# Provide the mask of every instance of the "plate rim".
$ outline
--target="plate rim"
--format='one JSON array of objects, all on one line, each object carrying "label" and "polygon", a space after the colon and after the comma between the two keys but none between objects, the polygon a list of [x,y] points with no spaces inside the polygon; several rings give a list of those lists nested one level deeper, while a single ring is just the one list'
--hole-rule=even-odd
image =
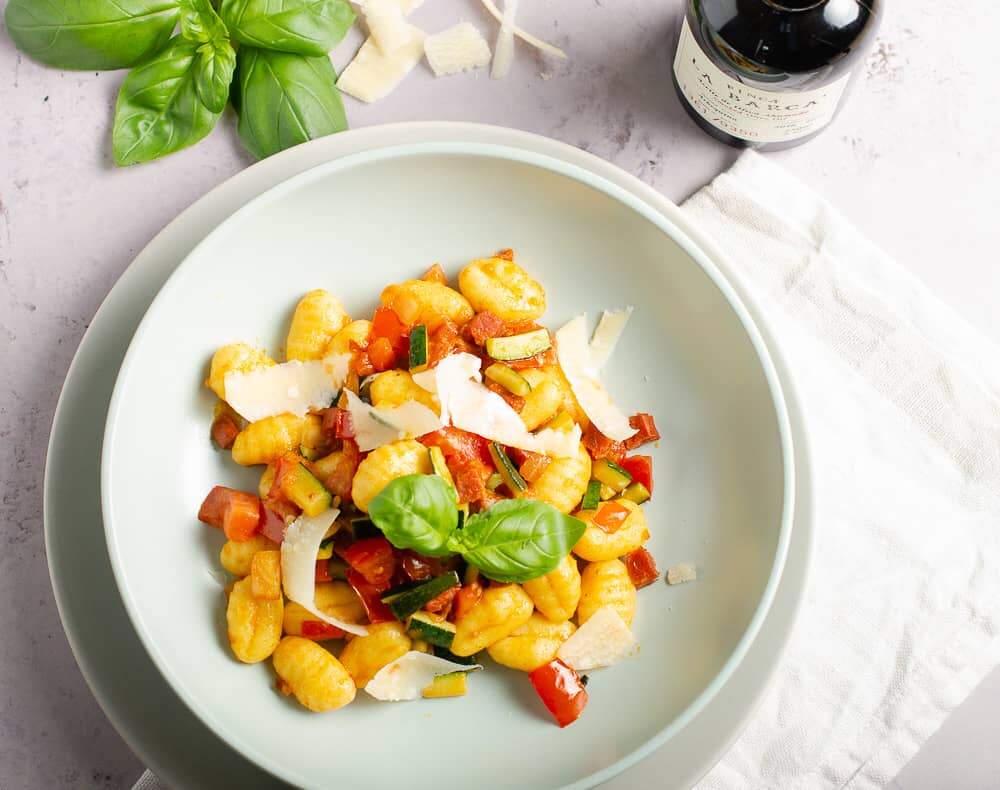
[{"label": "plate rim", "polygon": [[172,272],[144,314],[126,352],[117,377],[108,412],[101,456],[101,499],[106,539],[116,584],[137,636],[172,689],[204,723],[240,754],[281,779],[303,786],[313,786],[309,777],[267,755],[257,752],[198,699],[180,674],[175,672],[157,645],[128,584],[116,536],[111,480],[114,462],[113,452],[124,394],[132,365],[144,338],[169,295],[184,284],[201,250],[210,246],[238,220],[264,204],[280,200],[285,194],[335,173],[388,160],[441,154],[490,158],[522,163],[567,176],[624,204],[666,234],[685,251],[718,288],[743,326],[764,372],[778,424],[783,466],[783,499],[777,547],[766,584],[747,627],[720,670],[687,707],[656,734],[618,760],[564,787],[569,788],[593,787],[637,763],[684,728],[722,688],[746,654],[771,607],[787,554],[793,525],[795,486],[793,443],[783,388],[756,322],[724,274],[698,245],[675,223],[617,185],[590,171],[547,155],[496,144],[478,143],[431,142],[397,145],[356,153],[312,167],[279,183],[250,200],[204,237]]}]

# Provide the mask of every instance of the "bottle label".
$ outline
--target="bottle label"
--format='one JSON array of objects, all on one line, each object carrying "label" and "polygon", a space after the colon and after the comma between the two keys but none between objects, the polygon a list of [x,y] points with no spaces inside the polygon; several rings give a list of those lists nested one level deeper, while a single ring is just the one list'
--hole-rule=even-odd
[{"label": "bottle label", "polygon": [[734,137],[753,142],[765,143],[795,140],[820,130],[831,121],[848,82],[849,74],[828,85],[815,90],[771,92],[748,86],[730,77],[718,68],[700,48],[685,17],[683,24],[673,68],[680,89],[692,107],[710,124]]}]

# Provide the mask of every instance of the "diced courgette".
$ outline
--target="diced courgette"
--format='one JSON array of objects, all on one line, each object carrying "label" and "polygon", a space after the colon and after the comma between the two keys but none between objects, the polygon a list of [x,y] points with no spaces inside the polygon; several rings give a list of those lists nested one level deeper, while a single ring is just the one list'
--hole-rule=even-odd
[{"label": "diced courgette", "polygon": [[460,584],[459,576],[454,570],[443,575],[419,584],[411,589],[398,591],[398,588],[389,591],[381,597],[381,601],[388,606],[397,619],[404,621],[436,597],[447,590]]},{"label": "diced courgette", "polygon": [[500,385],[513,394],[525,398],[531,391],[531,386],[527,379],[511,367],[499,362],[495,362],[489,365],[484,372],[486,377]]},{"label": "diced courgette", "polygon": [[591,480],[588,485],[580,506],[581,510],[593,510],[597,508],[601,500],[600,494],[601,484],[599,480]]},{"label": "diced courgette", "polygon": [[628,499],[638,504],[642,504],[651,498],[651,494],[648,490],[642,483],[635,481],[626,488],[623,493],[623,497]]},{"label": "diced courgette", "polygon": [[428,335],[426,325],[421,324],[413,327],[410,332],[409,349],[409,368],[411,372],[420,371],[426,369],[428,362]]},{"label": "diced courgette", "polygon": [[332,501],[331,494],[322,484],[303,464],[299,463],[290,471],[281,477],[281,491],[308,516],[316,516],[328,509]]},{"label": "diced courgette", "polygon": [[428,449],[429,460],[434,474],[441,477],[454,489],[455,485],[454,480],[446,462],[442,449],[438,446],[430,446]]},{"label": "diced courgette", "polygon": [[307,460],[312,461],[316,460],[319,456],[319,451],[314,448],[307,447],[304,445],[300,445],[299,454]]},{"label": "diced courgette", "polygon": [[551,339],[546,329],[541,328],[524,333],[504,337],[490,338],[486,340],[486,350],[489,356],[498,360],[516,360],[529,358],[545,351],[552,347]]},{"label": "diced courgette", "polygon": [[490,455],[498,472],[512,494],[524,491],[529,487],[501,445],[495,442],[491,442],[489,448]]},{"label": "diced courgette", "polygon": [[423,698],[442,698],[462,696],[467,693],[467,671],[457,671],[436,676],[428,686],[423,689],[422,694]]},{"label": "diced courgette", "polygon": [[319,560],[327,560],[332,558],[333,554],[333,537],[322,541],[319,548],[316,559]]},{"label": "diced courgette", "polygon": [[607,501],[619,495],[614,489],[607,485],[602,483],[600,487],[600,501]]},{"label": "diced courgette", "polygon": [[632,481],[632,477],[627,471],[617,464],[605,458],[602,458],[594,462],[592,469],[592,476],[596,479],[618,492],[623,491]]},{"label": "diced courgette", "polygon": [[409,634],[413,639],[422,640],[437,647],[450,648],[456,633],[456,626],[440,616],[424,611],[417,611],[410,618],[407,628]]},{"label": "diced courgette", "polygon": [[478,656],[474,654],[470,656],[458,656],[454,654],[446,648],[438,647],[434,647],[434,654],[451,662],[466,665],[472,665],[477,663]]},{"label": "diced courgette", "polygon": [[546,424],[542,427],[545,429],[550,429],[562,431],[568,431],[572,429],[574,421],[569,412],[562,410]]},{"label": "diced courgette", "polygon": [[486,486],[489,490],[494,491],[504,482],[502,477],[498,472],[493,472],[486,481]]}]

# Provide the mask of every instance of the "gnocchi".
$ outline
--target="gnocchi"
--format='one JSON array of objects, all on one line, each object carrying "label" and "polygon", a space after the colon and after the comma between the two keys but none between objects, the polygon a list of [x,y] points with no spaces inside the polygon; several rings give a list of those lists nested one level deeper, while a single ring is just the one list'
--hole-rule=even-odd
[{"label": "gnocchi", "polygon": [[582,511],[574,514],[587,525],[586,531],[572,551],[587,561],[599,561],[610,560],[626,555],[639,548],[649,537],[647,522],[641,507],[628,499],[620,498],[612,501],[630,511],[624,522],[614,532],[608,532],[593,523],[594,517],[600,510]]},{"label": "gnocchi", "polygon": [[494,643],[487,648],[488,654],[496,663],[524,672],[531,672],[553,660],[559,648],[576,630],[576,626],[568,620],[557,623],[553,622],[536,612],[522,625],[516,629],[508,636]]},{"label": "gnocchi", "polygon": [[280,640],[283,617],[283,603],[281,598],[274,600],[261,600],[253,595],[251,578],[246,578],[235,583],[230,593],[226,614],[228,639],[233,652],[237,659],[244,663],[257,663],[269,657],[275,650]]},{"label": "gnocchi", "polygon": [[576,508],[585,493],[590,477],[592,461],[590,456],[581,443],[575,456],[566,458],[555,458],[529,487],[518,496],[522,498],[542,500],[564,513],[569,513]]},{"label": "gnocchi", "polygon": [[243,343],[234,343],[222,347],[215,352],[210,363],[210,371],[206,384],[220,399],[225,400],[225,375],[230,372],[246,373],[261,367],[272,366],[277,363],[268,356],[266,352]]},{"label": "gnocchi", "polygon": [[500,586],[492,586],[483,592],[481,600],[464,615],[456,620],[456,632],[451,649],[454,654],[460,656],[470,656],[508,636],[527,621],[531,616],[534,606],[531,599],[518,584],[508,584]]},{"label": "gnocchi", "polygon": [[437,414],[440,410],[435,396],[430,392],[414,382],[412,376],[408,371],[400,370],[389,370],[377,375],[372,381],[370,388],[370,394],[372,405],[376,407],[387,408],[397,407],[408,401],[416,401],[426,406]]},{"label": "gnocchi", "polygon": [[[355,591],[346,582],[340,581],[316,583],[314,600],[317,609],[327,615],[350,623],[362,623],[367,619],[363,604]],[[289,602],[284,605],[283,630],[286,635],[303,636],[320,639],[328,639],[338,637],[337,629],[323,628],[326,624],[304,607],[294,602]],[[303,624],[308,622],[313,624],[313,634],[305,634]]]},{"label": "gnocchi", "polygon": [[446,320],[458,324],[463,324],[472,319],[474,312],[467,298],[462,294],[441,283],[421,280],[408,280],[401,283],[387,286],[382,292],[381,297],[382,304],[403,315],[410,313],[410,324],[425,324],[431,331]]},{"label": "gnocchi", "polygon": [[287,635],[281,641],[274,653],[273,662],[275,671],[279,678],[279,688],[285,693],[293,694],[304,707],[316,712],[322,712],[334,710],[350,703],[355,697],[356,687],[350,675],[338,659],[310,640]]},{"label": "gnocchi", "polygon": [[346,646],[340,656],[340,660],[358,688],[364,688],[371,679],[380,669],[408,652],[412,643],[402,622],[382,622],[369,627],[367,636],[354,637]]},{"label": "gnocchi", "polygon": [[291,414],[281,414],[256,421],[250,424],[238,434],[232,448],[232,458],[237,464],[248,466],[271,463],[286,453],[296,451],[300,448],[309,417],[301,417]]},{"label": "gnocchi", "polygon": [[242,541],[227,540],[220,552],[220,563],[225,570],[234,576],[241,578],[248,576],[251,570],[251,561],[257,552],[273,549],[275,545],[271,540],[261,535],[254,535],[250,540]]},{"label": "gnocchi", "polygon": [[357,320],[351,322],[338,331],[331,339],[327,345],[323,354],[323,357],[343,355],[352,353],[351,342],[360,347],[366,346],[373,324],[367,320]]},{"label": "gnocchi", "polygon": [[631,624],[635,612],[637,592],[629,576],[626,566],[617,559],[589,563],[581,575],[581,596],[577,614],[578,625],[582,625],[599,609],[604,606],[612,606],[618,613],[626,624]]},{"label": "gnocchi", "polygon": [[527,396],[520,414],[522,420],[529,431],[535,430],[553,418],[562,407],[563,403],[563,394],[558,383],[554,379],[552,374],[539,369],[528,369],[521,372],[532,388]]},{"label": "gnocchi", "polygon": [[316,289],[306,294],[298,303],[294,311],[286,340],[286,359],[304,361],[322,359],[328,343],[351,321],[339,299],[323,289]]},{"label": "gnocchi", "polygon": [[530,277],[525,270],[511,260],[496,257],[472,261],[459,273],[459,289],[476,312],[489,311],[505,321],[532,320],[541,317],[546,308],[546,294],[540,283]]},{"label": "gnocchi", "polygon": [[427,448],[415,440],[403,440],[379,447],[372,451],[359,465],[353,481],[351,491],[354,504],[363,512],[367,512],[369,502],[390,482],[399,477],[412,474],[430,474],[432,471]]},{"label": "gnocchi", "polygon": [[531,598],[536,608],[549,620],[555,622],[563,622],[570,619],[576,611],[581,595],[581,578],[575,557],[570,553],[561,560],[558,566],[552,571],[535,579],[524,582],[523,587],[525,591]]}]

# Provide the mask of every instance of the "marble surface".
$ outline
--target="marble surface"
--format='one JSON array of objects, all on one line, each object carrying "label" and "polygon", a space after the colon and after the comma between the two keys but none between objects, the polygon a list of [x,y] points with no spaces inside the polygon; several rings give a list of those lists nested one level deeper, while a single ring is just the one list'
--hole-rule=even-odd
[{"label": "marble surface", "polygon": [[[253,160],[239,146],[230,112],[202,144],[153,164],[118,171],[111,162],[109,138],[113,104],[123,73],[63,72],[42,67],[16,54],[5,34],[0,34],[0,495],[0,741],[0,788],[130,787],[143,768],[103,716],[78,672],[61,629],[46,571],[41,520],[41,488],[46,441],[59,390],[75,348],[102,299],[135,254],[181,209]],[[876,49],[863,67],[850,103],[827,133],[806,146],[771,156],[821,192],[975,326],[1000,342],[997,195],[1000,165],[993,140],[1000,120],[995,79],[996,49],[974,45],[969,30],[1000,27],[1000,5],[949,0],[896,0],[891,6]],[[703,135],[684,115],[670,87],[668,66],[680,0],[552,0],[522,4],[519,23],[568,50],[569,63],[551,64],[522,47],[509,79],[492,83],[484,73],[435,80],[422,63],[397,92],[372,107],[345,101],[353,127],[402,120],[472,120],[510,126],[552,136],[607,158],[679,201],[730,164],[738,154]],[[894,782],[897,790],[1000,787],[1000,755],[995,747],[995,711],[1000,705],[1000,675],[997,671],[959,709]],[[494,26],[475,0],[430,0],[413,19],[430,32],[466,19],[493,33]],[[354,36],[339,47],[333,60],[345,63],[361,39]]]}]

